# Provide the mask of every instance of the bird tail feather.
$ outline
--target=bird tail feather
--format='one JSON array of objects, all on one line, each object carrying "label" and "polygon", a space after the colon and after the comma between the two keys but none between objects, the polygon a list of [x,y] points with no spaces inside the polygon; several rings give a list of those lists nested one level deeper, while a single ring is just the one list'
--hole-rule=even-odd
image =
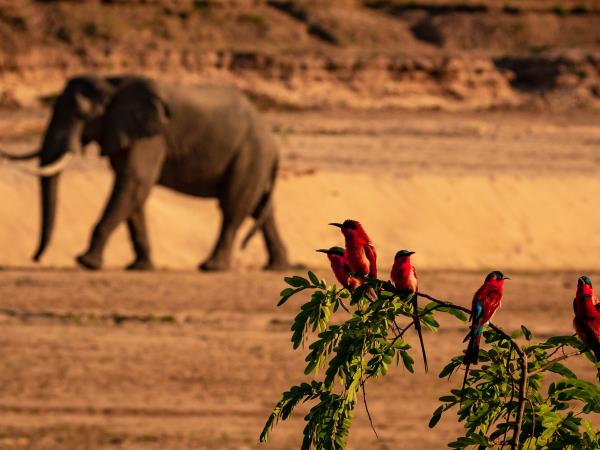
[{"label": "bird tail feather", "polygon": [[476,334],[471,330],[471,335],[464,359],[464,364],[470,364],[477,365],[478,363],[479,350],[480,344],[481,334]]},{"label": "bird tail feather", "polygon": [[469,343],[466,351],[465,356],[463,361],[465,365],[465,374],[463,379],[463,383],[461,389],[461,394],[460,405],[462,405],[463,395],[466,382],[471,364],[475,365],[478,364],[478,358],[481,334],[476,334],[472,328],[465,338],[465,342],[469,338]]},{"label": "bird tail feather", "polygon": [[414,325],[418,335],[422,352],[425,372],[428,372],[428,364],[426,352],[423,338],[422,333],[422,329],[420,320],[418,316],[418,307],[417,294],[414,292],[412,301],[413,305],[413,317]]}]

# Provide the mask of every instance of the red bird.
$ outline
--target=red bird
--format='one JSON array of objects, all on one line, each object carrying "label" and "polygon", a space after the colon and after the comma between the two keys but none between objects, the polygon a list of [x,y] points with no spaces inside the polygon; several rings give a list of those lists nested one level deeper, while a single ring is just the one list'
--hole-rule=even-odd
[{"label": "red bird", "polygon": [[341,223],[331,223],[329,224],[340,228],[345,238],[346,250],[346,261],[351,273],[361,276],[368,276],[372,278],[377,278],[376,253],[375,249],[372,245],[369,237],[359,222],[349,219]]},{"label": "red bird", "polygon": [[361,283],[360,280],[350,274],[349,268],[346,262],[345,251],[342,247],[332,247],[328,249],[320,249],[316,251],[327,254],[333,273],[340,284],[351,292],[355,290]]},{"label": "red bird", "polygon": [[411,255],[416,252],[405,250],[401,250],[396,253],[390,276],[393,283],[400,292],[401,296],[406,296],[414,293],[412,298],[413,308],[413,321],[420,340],[421,348],[423,356],[425,371],[428,371],[428,366],[424,343],[422,335],[421,323],[418,317],[418,305],[416,292],[418,291],[418,281],[416,269],[411,263]]},{"label": "red bird", "polygon": [[468,374],[470,365],[478,363],[480,341],[483,330],[485,326],[492,318],[501,305],[502,301],[504,280],[510,279],[498,271],[493,271],[487,275],[483,284],[476,292],[473,299],[470,319],[471,323],[471,329],[465,338],[463,342],[469,340],[465,356],[463,361],[466,367],[461,391],[463,391]]},{"label": "red bird", "polygon": [[596,308],[594,304],[592,294],[584,293],[581,295],[577,295],[575,299],[576,306],[575,307],[576,312],[573,324],[576,332],[579,337],[590,350],[594,353],[596,360],[600,361],[600,313]]},{"label": "red bird", "polygon": [[590,295],[592,298],[592,302],[596,309],[600,309],[600,302],[598,298],[593,289],[591,279],[587,276],[581,276],[578,280],[577,286],[576,295],[573,301],[573,305],[574,313],[577,314],[577,299],[581,297],[586,294]]},{"label": "red bird", "polygon": [[471,322],[471,329],[465,338],[463,342],[469,340],[464,362],[467,366],[471,364],[477,364],[480,340],[484,327],[492,318],[501,305],[502,300],[504,279],[510,279],[504,276],[500,271],[494,271],[488,274],[482,286],[476,292],[472,301]]}]

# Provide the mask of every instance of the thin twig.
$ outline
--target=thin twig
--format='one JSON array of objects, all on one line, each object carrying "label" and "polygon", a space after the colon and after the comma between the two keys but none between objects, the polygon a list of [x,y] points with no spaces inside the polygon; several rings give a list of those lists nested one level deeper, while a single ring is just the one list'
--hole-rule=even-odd
[{"label": "thin twig", "polygon": [[549,361],[548,362],[548,363],[533,371],[529,373],[530,377],[546,370],[555,363],[569,358],[575,356],[582,354],[586,350],[580,350],[570,353],[565,353],[561,356]]},{"label": "thin twig", "polygon": [[[415,325],[414,317],[413,320],[404,328],[400,330],[399,331],[399,332],[391,342],[390,345],[392,345],[407,332],[409,328]],[[446,306],[444,305],[436,305],[430,309],[416,316],[417,318],[421,318],[440,308]]]},{"label": "thin twig", "polygon": [[398,332],[396,333],[401,333],[401,330],[395,319],[394,318],[393,325],[394,326],[396,331]]},{"label": "thin twig", "polygon": [[554,349],[554,351],[548,355],[548,358],[552,358],[557,352],[563,349],[566,344],[562,344],[560,345]]},{"label": "thin twig", "polygon": [[[527,398],[527,402],[528,402],[532,410],[532,431],[531,436],[534,437],[535,435],[535,411],[534,406],[532,402],[529,398]],[[526,450],[529,450],[529,447],[531,443],[531,438],[528,443],[527,448]]]},{"label": "thin twig", "polygon": [[344,302],[340,297],[338,300],[341,307],[348,313],[350,313],[350,311],[346,306]]},{"label": "thin twig", "polygon": [[[512,402],[514,398],[515,392],[515,380],[513,374],[510,370],[510,364],[512,356],[512,349],[511,349],[508,356],[507,360],[506,369],[507,374],[510,376],[511,386],[511,396],[508,404],[506,416],[506,421],[509,422],[510,420],[510,415],[512,411]],[[501,450],[503,449],[506,444],[506,439],[508,428],[506,428],[504,434],[503,438],[503,442],[501,446]]]},{"label": "thin twig", "polygon": [[363,340],[361,353],[360,370],[360,383],[362,390],[363,401],[371,427],[377,439],[379,438],[378,434],[375,428],[370,411],[368,407],[366,396],[367,396],[364,381],[364,377],[363,379],[364,374],[363,370],[364,362],[365,344],[366,340]]},{"label": "thin twig", "polygon": [[397,340],[401,338],[411,326],[415,325],[414,318],[405,328],[401,329],[399,329],[398,325],[394,322],[395,323],[398,330],[398,334],[396,334],[394,339],[390,342],[390,346],[393,346]]},{"label": "thin twig", "polygon": [[362,367],[361,369],[361,379],[360,381],[362,389],[364,406],[370,423],[370,425],[377,439],[378,438],[379,438],[378,434],[375,428],[368,406],[366,396],[367,396],[364,381],[362,375]]},{"label": "thin twig", "polygon": [[528,367],[527,356],[521,351],[521,375],[519,387],[518,409],[516,419],[516,428],[512,438],[511,447],[512,450],[517,450],[519,445],[521,430],[522,432],[522,425],[524,413],[525,402],[527,398],[526,392],[528,380],[528,372],[527,374]]}]

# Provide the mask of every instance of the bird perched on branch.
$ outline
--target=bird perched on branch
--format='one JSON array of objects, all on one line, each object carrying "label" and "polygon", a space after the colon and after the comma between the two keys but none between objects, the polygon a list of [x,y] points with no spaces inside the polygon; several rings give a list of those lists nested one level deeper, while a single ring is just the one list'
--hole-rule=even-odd
[{"label": "bird perched on branch", "polygon": [[345,255],[347,263],[351,273],[360,277],[368,276],[372,278],[377,278],[376,252],[368,236],[360,223],[354,220],[347,219],[342,223],[330,223],[329,225],[335,226],[340,228],[344,236],[346,249]]},{"label": "bird perched on branch", "polygon": [[413,314],[413,322],[419,338],[424,362],[425,371],[428,372],[428,363],[422,333],[421,324],[418,315],[418,303],[416,294],[418,290],[418,279],[416,270],[411,261],[411,257],[415,252],[407,250],[401,250],[396,253],[390,276],[392,281],[402,297],[408,296],[412,294]]},{"label": "bird perched on branch", "polygon": [[481,337],[484,327],[492,318],[501,305],[502,301],[504,280],[510,278],[504,276],[502,272],[498,271],[493,271],[487,275],[483,284],[475,293],[472,301],[471,316],[470,315],[471,329],[462,342],[469,341],[463,361],[465,365],[465,373],[461,390],[462,394],[468,376],[470,364],[478,364],[479,349]]},{"label": "bird perched on branch", "polygon": [[320,249],[315,251],[327,254],[333,273],[340,284],[345,288],[352,292],[360,285],[360,280],[350,274],[350,270],[347,264],[344,249],[340,247],[335,246],[328,249]]},{"label": "bird perched on branch", "polygon": [[579,337],[584,343],[594,354],[597,360],[600,361],[600,311],[597,310],[593,302],[593,296],[586,292],[585,289],[580,289],[580,281],[587,281],[581,279],[586,277],[581,277],[578,281],[577,293],[574,302],[575,316],[573,323],[576,332]]},{"label": "bird perched on branch", "polygon": [[477,364],[481,335],[485,326],[492,318],[501,305],[502,301],[504,280],[510,279],[498,271],[493,271],[487,275],[483,284],[476,292],[473,299],[470,319],[471,325],[471,329],[465,338],[463,342],[469,341],[468,347],[465,355],[464,362],[467,367],[467,371],[470,364]]},{"label": "bird perched on branch", "polygon": [[586,294],[590,295],[592,298],[592,302],[596,309],[600,311],[600,302],[598,298],[593,289],[591,279],[587,276],[583,276],[579,277],[577,284],[576,296],[573,301],[573,305],[574,313],[577,314],[577,300],[581,297]]}]

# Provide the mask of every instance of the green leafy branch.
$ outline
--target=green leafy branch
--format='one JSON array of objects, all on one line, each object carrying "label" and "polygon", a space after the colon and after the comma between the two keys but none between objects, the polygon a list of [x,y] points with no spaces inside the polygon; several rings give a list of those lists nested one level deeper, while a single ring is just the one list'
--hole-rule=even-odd
[{"label": "green leafy branch", "polygon": [[[370,379],[386,375],[391,364],[401,365],[411,374],[415,369],[411,346],[404,338],[404,334],[419,321],[423,327],[435,331],[440,328],[434,314],[446,313],[466,323],[470,309],[420,293],[402,296],[391,283],[369,278],[353,293],[328,285],[309,271],[307,278],[297,276],[285,278],[290,287],[283,290],[278,305],[282,305],[292,297],[304,291],[312,291],[309,300],[302,305],[292,324],[292,345],[296,349],[313,337],[306,358],[305,374],[314,376],[313,381],[290,388],[275,406],[260,436],[260,442],[266,442],[270,431],[279,420],[286,420],[297,405],[309,402],[315,403],[306,415],[301,449],[341,449],[345,446],[358,397],[361,393],[372,427],[373,423],[367,404],[365,386]],[[542,343],[531,344],[532,334],[526,327],[511,336],[491,322],[483,337],[490,348],[479,353],[481,364],[465,375],[464,389],[452,389],[450,394],[440,398],[441,404],[430,419],[430,427],[434,427],[446,411],[456,407],[459,421],[464,423],[466,432],[448,445],[453,448],[477,447],[483,449],[492,447],[518,449],[599,448],[600,440],[589,421],[581,415],[600,412],[600,392],[594,384],[581,380],[561,362],[569,358],[583,354],[600,369],[600,365],[577,338],[570,336],[553,337]],[[449,377],[462,366],[464,354],[453,357],[440,374],[440,378]],[[541,392],[546,373],[554,373],[560,379],[549,384],[546,393]],[[428,304],[414,311],[413,295],[430,300]],[[332,313],[344,314],[336,323],[330,323]],[[517,339],[522,336],[528,342],[519,346]]]},{"label": "green leafy branch", "polygon": [[[579,339],[572,336],[556,336],[536,345],[531,343],[532,333],[522,325],[521,330],[511,336],[498,331],[498,327],[492,326],[483,335],[490,348],[479,352],[481,366],[470,371],[463,390],[453,389],[450,394],[439,398],[443,405],[436,409],[430,421],[430,427],[434,427],[445,411],[458,406],[458,420],[465,423],[466,434],[449,443],[450,448],[465,448],[473,445],[481,449],[489,448],[534,449],[577,449],[598,448],[600,441],[590,422],[577,414],[599,413],[600,393],[596,385],[577,378],[577,376],[560,361],[585,353],[586,349]],[[462,365],[463,355],[457,355],[439,374],[440,378],[450,376]],[[550,372],[560,376],[559,380],[549,384],[546,393],[542,393],[544,376]],[[517,345],[515,339],[523,335],[528,343],[522,346]],[[568,346],[576,350],[568,353],[563,352]],[[573,412],[577,402],[581,410],[577,413]],[[597,366],[592,355],[586,354]],[[512,430],[512,437],[507,440],[508,433]],[[520,353],[514,352],[519,347]],[[561,356],[554,356],[561,351]]]},{"label": "green leafy branch", "polygon": [[[291,297],[304,291],[312,291],[309,300],[302,305],[292,324],[292,344],[295,349],[306,343],[312,333],[317,335],[308,347],[304,373],[320,378],[291,388],[282,397],[273,410],[260,436],[260,441],[265,443],[273,426],[280,420],[286,420],[298,404],[312,401],[317,402],[306,415],[302,449],[343,449],[352,423],[354,407],[361,392],[372,426],[372,421],[366,400],[365,385],[369,379],[386,375],[391,364],[402,365],[410,373],[414,372],[414,360],[410,353],[411,346],[402,336],[413,325],[416,317],[427,329],[436,331],[440,326],[433,313],[447,312],[465,323],[467,319],[464,313],[435,303],[430,303],[415,311],[412,302],[414,294],[402,296],[390,283],[370,278],[353,293],[327,285],[310,271],[307,278],[297,276],[284,279],[291,286],[283,290],[278,305],[286,303]],[[340,323],[330,323],[331,315],[336,312],[344,314],[345,320]],[[407,321],[402,329],[397,321],[402,319]]]}]

